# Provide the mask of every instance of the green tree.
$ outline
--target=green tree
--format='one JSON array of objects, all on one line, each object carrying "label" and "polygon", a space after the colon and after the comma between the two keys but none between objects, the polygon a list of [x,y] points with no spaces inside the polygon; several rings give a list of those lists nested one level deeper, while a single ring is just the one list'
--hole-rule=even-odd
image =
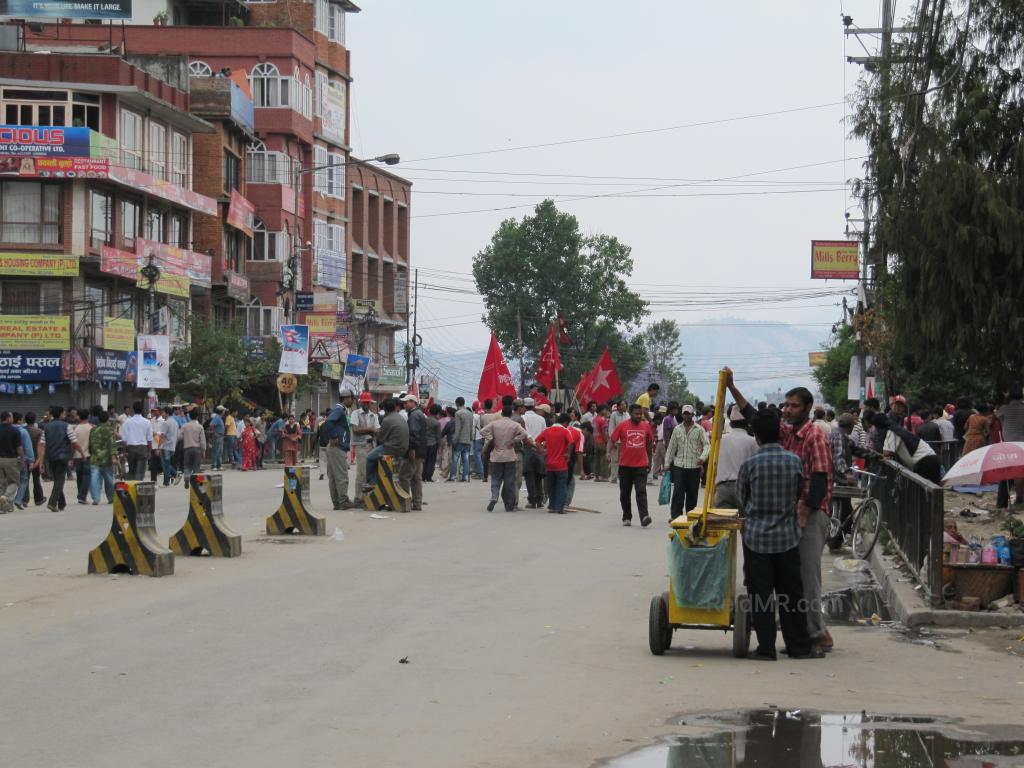
[{"label": "green tree", "polygon": [[839,408],[847,403],[850,361],[858,353],[858,345],[854,329],[848,325],[842,325],[832,336],[824,348],[826,352],[826,363],[813,369],[812,376],[817,382],[825,400],[835,408]]},{"label": "green tree", "polygon": [[638,335],[645,352],[647,361],[653,364],[657,372],[667,383],[668,391],[661,394],[663,398],[684,402],[693,402],[698,398],[688,389],[688,382],[682,368],[682,352],[679,327],[677,321],[666,318],[650,324]]},{"label": "green tree", "polygon": [[558,211],[551,199],[537,205],[535,212],[519,221],[508,219],[500,224],[490,243],[474,257],[473,272],[477,289],[484,299],[486,324],[495,333],[508,358],[524,360],[524,378],[531,374],[547,335],[549,325],[561,313],[568,323],[572,346],[561,350],[565,367],[560,380],[574,386],[582,372],[591,368],[607,343],[624,381],[633,364],[627,332],[639,324],[646,312],[646,304],[625,282],[634,269],[629,247],[610,235],[582,236],[575,216]]},{"label": "green tree", "polygon": [[889,344],[878,356],[891,389],[904,389],[923,373],[944,372],[943,380],[956,381],[977,372],[989,383],[986,389],[1006,389],[1024,369],[1024,219],[1024,139],[1024,74],[1021,41],[1024,37],[1024,19],[1019,0],[936,1],[918,3],[916,17],[910,20],[920,31],[910,39],[894,45],[890,85],[884,93],[884,78],[873,76],[862,83],[853,134],[868,141],[872,189],[879,207],[871,256],[884,303],[879,305]]},{"label": "green tree", "polygon": [[199,397],[219,402],[225,398],[240,395],[255,387],[267,388],[277,370],[280,354],[276,340],[267,339],[265,356],[259,357],[248,354],[245,346],[240,321],[227,324],[210,321],[201,315],[193,314],[190,320],[191,345],[172,352],[170,373],[172,386],[177,393],[190,397]]}]

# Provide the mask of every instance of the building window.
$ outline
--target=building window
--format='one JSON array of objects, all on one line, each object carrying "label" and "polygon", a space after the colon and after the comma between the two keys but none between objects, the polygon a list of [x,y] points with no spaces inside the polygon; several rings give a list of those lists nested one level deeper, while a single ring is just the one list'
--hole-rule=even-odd
[{"label": "building window", "polygon": [[315,30],[327,36],[328,34],[328,27],[330,15],[330,5],[328,0],[315,0],[315,13],[314,26]]},{"label": "building window", "polygon": [[254,224],[249,259],[253,261],[281,261],[287,252],[286,248],[280,248],[281,233],[268,232],[262,220],[256,218]]},{"label": "building window", "polygon": [[229,270],[240,273],[243,249],[243,243],[244,235],[239,231],[229,228],[224,228],[223,233],[224,255],[224,260],[225,268]]},{"label": "building window", "polygon": [[261,141],[257,140],[250,145],[248,152],[248,182],[253,183],[264,183],[281,184],[291,186],[290,168],[291,164],[288,157],[284,153],[267,151],[265,144]]},{"label": "building window", "polygon": [[182,248],[189,248],[189,220],[187,214],[177,212],[171,214],[169,218],[170,229],[168,239],[169,244]]},{"label": "building window", "polygon": [[141,116],[128,110],[121,110],[120,142],[122,153],[122,163],[127,167],[140,170],[143,168],[142,156],[143,150],[143,120]]},{"label": "building window", "polygon": [[224,189],[228,194],[232,190],[240,190],[241,174],[241,162],[240,158],[231,152],[225,149],[224,152]]},{"label": "building window", "polygon": [[114,242],[113,211],[113,196],[108,193],[92,189],[89,191],[90,203],[90,213],[91,247],[97,249],[107,245],[113,246]]},{"label": "building window", "polygon": [[195,77],[209,77],[213,75],[212,68],[206,63],[198,60],[190,62],[189,67],[190,76]]},{"label": "building window", "polygon": [[345,164],[346,160],[344,155],[337,153],[331,153],[329,157],[329,162],[333,167],[328,169],[327,190],[328,195],[337,199],[343,200],[345,196]]},{"label": "building window", "polygon": [[136,238],[141,235],[142,227],[142,209],[140,204],[131,200],[122,199],[121,204],[121,223],[122,245],[124,249],[134,252],[136,248]]},{"label": "building window", "polygon": [[59,280],[30,281],[12,280],[4,280],[0,286],[0,312],[7,314],[60,314],[63,306],[63,283]]},{"label": "building window", "polygon": [[0,242],[52,245],[60,244],[61,194],[59,185],[19,181],[15,182],[0,182]]},{"label": "building window", "polygon": [[327,87],[328,79],[326,72],[318,70],[315,74],[314,114],[320,117],[323,113],[323,104],[325,93]]},{"label": "building window", "polygon": [[188,188],[189,184],[188,180],[190,164],[189,140],[187,136],[175,131],[172,135],[172,148],[170,162],[171,174],[170,181],[181,188]]},{"label": "building window", "polygon": [[314,191],[322,195],[326,195],[327,183],[326,169],[321,168],[329,163],[329,154],[327,148],[319,145],[314,145],[314,167],[320,169],[315,171],[313,183]]},{"label": "building window", "polygon": [[287,88],[285,88],[284,100],[282,105],[281,91],[282,79],[276,65],[264,62],[255,66],[252,70],[250,78],[255,107],[272,107],[287,106]]},{"label": "building window", "polygon": [[164,243],[166,229],[167,211],[156,208],[150,208],[147,213],[146,238],[153,242]]},{"label": "building window", "polygon": [[149,172],[155,177],[162,180],[167,179],[167,128],[158,122],[149,121],[149,138],[147,151],[149,162]]},{"label": "building window", "polygon": [[98,131],[100,124],[100,113],[99,96],[95,94],[72,92],[65,90],[41,90],[18,88],[4,88],[2,97],[3,105],[2,113],[5,124],[16,125],[85,127]]}]

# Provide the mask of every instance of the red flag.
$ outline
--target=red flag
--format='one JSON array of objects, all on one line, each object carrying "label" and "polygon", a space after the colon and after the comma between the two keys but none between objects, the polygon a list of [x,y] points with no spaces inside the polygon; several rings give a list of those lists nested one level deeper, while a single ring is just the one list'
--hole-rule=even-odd
[{"label": "red flag", "polygon": [[580,381],[577,386],[575,392],[576,399],[581,409],[586,410],[588,402],[592,399],[589,395],[590,384],[592,376],[590,372],[581,375]]},{"label": "red flag", "polygon": [[588,390],[585,394],[589,400],[604,402],[621,395],[622,387],[618,374],[607,347],[606,347],[590,375]]},{"label": "red flag", "polygon": [[566,320],[563,315],[559,312],[557,316],[559,335],[558,342],[563,345],[570,345],[572,342],[567,332],[568,330],[568,325]]},{"label": "red flag", "polygon": [[482,373],[478,390],[478,399],[482,402],[487,399],[500,400],[502,396],[506,395],[516,396],[516,390],[513,380],[495,335],[492,333],[490,344]]},{"label": "red flag", "polygon": [[549,389],[553,387],[557,372],[562,369],[559,352],[555,336],[554,326],[552,323],[549,327],[549,334],[538,363],[535,380]]}]

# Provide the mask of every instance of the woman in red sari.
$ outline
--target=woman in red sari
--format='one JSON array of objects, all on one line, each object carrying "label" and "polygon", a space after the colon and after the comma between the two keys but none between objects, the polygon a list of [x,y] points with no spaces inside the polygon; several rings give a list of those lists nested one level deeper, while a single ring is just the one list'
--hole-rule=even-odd
[{"label": "woman in red sari", "polygon": [[241,436],[242,454],[243,458],[242,471],[254,471],[256,468],[256,464],[259,448],[256,436],[256,430],[252,424],[250,417],[246,416],[243,420],[245,429]]}]

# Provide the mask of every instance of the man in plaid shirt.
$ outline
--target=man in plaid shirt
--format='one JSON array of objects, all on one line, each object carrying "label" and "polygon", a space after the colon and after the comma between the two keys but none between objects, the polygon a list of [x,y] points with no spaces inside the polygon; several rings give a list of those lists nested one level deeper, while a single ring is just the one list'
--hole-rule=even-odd
[{"label": "man in plaid shirt", "polygon": [[[831,447],[825,434],[809,420],[814,398],[806,388],[798,387],[787,392],[783,412],[786,423],[781,425],[782,447],[800,457],[803,467],[803,487],[797,509],[802,532],[800,544],[802,579],[804,596],[808,604],[808,629],[815,645],[827,652],[832,650],[833,640],[825,625],[822,597],[821,560],[828,533],[828,517],[826,512],[830,502],[833,474]],[[757,413],[735,386],[732,371],[727,368],[727,385],[745,417],[752,419]]]},{"label": "man in plaid shirt", "polygon": [[780,425],[778,418],[770,411],[753,416],[752,424],[760,449],[742,464],[738,472],[736,491],[745,522],[742,533],[745,583],[751,600],[752,623],[758,638],[758,646],[751,658],[772,661],[776,658],[776,629],[773,592],[776,596],[787,653],[794,658],[820,658],[822,652],[811,645],[801,575],[801,531],[797,514],[797,504],[803,489],[803,468],[801,460],[778,444]]}]

